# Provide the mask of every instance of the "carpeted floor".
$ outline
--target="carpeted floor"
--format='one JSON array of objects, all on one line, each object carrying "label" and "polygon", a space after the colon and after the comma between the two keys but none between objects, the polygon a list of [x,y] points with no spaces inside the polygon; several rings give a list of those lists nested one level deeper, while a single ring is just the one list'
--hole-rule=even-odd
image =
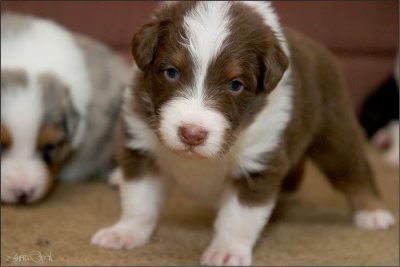
[{"label": "carpeted floor", "polygon": [[[197,265],[201,254],[211,239],[213,215],[211,211],[188,199],[178,192],[173,195],[150,244],[132,251],[100,249],[89,245],[90,238],[99,228],[110,225],[119,217],[119,198],[117,190],[100,183],[87,183],[81,184],[59,186],[54,194],[43,203],[31,206],[1,206],[1,265]],[[398,225],[389,231],[379,232],[371,232],[357,229],[352,226],[348,208],[342,195],[333,191],[325,180],[312,164],[308,164],[306,178],[298,194],[281,204],[273,219],[264,232],[254,252],[254,265],[304,265],[311,266],[334,265],[399,265],[399,236]],[[398,171],[386,166],[376,152],[369,151],[368,154],[372,161],[383,197],[388,206],[395,213],[398,222],[399,185]],[[37,256],[40,251],[43,262]]]}]

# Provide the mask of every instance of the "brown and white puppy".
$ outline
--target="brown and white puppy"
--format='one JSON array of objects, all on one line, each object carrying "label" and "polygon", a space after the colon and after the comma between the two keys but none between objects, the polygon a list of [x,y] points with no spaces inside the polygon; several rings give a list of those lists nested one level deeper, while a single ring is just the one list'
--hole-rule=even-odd
[{"label": "brown and white puppy", "polygon": [[[283,30],[270,3],[241,1],[223,2],[179,2],[165,4],[156,14],[152,22],[146,25],[133,37],[132,52],[139,68],[135,72],[133,87],[125,94],[123,111],[119,127],[118,161],[124,178],[121,184],[122,214],[120,220],[110,228],[102,229],[92,237],[92,244],[102,247],[130,249],[147,243],[154,229],[169,186],[175,183],[204,202],[217,201],[219,209],[215,224],[214,238],[202,256],[201,263],[207,265],[250,265],[252,260],[252,249],[261,230],[267,222],[274,207],[278,193],[285,178],[295,181],[301,176],[305,158],[310,156],[327,176],[335,187],[346,195],[354,212],[356,226],[369,229],[386,229],[394,223],[393,217],[384,207],[379,196],[362,147],[362,137],[345,92],[342,78],[330,53],[314,42],[290,30]],[[286,179],[285,185],[292,185]]]},{"label": "brown and white puppy", "polygon": [[78,180],[101,174],[113,167],[113,156],[112,135],[120,105],[123,88],[129,80],[129,69],[121,59],[116,56],[107,48],[91,39],[73,34],[54,22],[48,20],[14,14],[1,14],[1,201],[9,203],[22,202],[33,202],[42,198],[49,192],[53,185],[56,177],[60,176],[63,180]]}]

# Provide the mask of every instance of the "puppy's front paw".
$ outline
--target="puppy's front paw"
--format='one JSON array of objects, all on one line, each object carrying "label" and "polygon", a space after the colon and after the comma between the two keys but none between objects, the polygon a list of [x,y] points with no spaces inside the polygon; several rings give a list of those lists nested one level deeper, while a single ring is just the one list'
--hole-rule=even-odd
[{"label": "puppy's front paw", "polygon": [[93,236],[91,240],[91,244],[97,246],[105,248],[118,249],[132,249],[143,245],[147,243],[150,237],[137,229],[132,225],[128,223],[123,222],[119,222],[108,228],[101,229]]},{"label": "puppy's front paw", "polygon": [[228,246],[227,247],[210,245],[203,254],[201,260],[201,265],[212,266],[250,266],[252,259],[251,249],[236,248],[232,248]]},{"label": "puppy's front paw", "polygon": [[361,210],[361,211],[356,212],[354,216],[354,221],[356,225],[357,226],[364,229],[373,230],[384,230],[388,229],[395,224],[395,220],[391,213],[385,210],[366,211]]}]

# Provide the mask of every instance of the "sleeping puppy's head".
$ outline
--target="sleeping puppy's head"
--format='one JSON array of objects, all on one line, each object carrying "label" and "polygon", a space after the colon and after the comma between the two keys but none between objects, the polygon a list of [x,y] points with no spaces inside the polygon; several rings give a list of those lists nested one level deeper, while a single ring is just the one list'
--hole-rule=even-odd
[{"label": "sleeping puppy's head", "polygon": [[142,72],[140,89],[141,99],[146,99],[151,119],[151,124],[163,144],[170,149],[184,156],[211,158],[220,156],[232,147],[239,132],[249,126],[252,120],[266,103],[266,96],[276,87],[288,65],[288,60],[274,31],[265,24],[253,3],[209,1],[211,2],[181,2],[165,4],[157,13],[153,21],[145,26],[132,38],[132,53],[137,64]]},{"label": "sleeping puppy's head", "polygon": [[58,171],[61,164],[71,152],[72,143],[80,118],[73,106],[66,86],[55,76],[49,73],[42,74],[36,79],[29,77],[23,69],[2,69],[1,74],[1,201],[9,203],[24,202],[28,203],[36,201],[46,196],[54,183],[54,178]]}]

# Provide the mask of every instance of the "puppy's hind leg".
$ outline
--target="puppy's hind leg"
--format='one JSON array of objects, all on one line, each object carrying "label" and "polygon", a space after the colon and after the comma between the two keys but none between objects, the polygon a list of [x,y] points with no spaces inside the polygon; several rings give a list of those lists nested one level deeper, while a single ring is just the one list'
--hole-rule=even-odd
[{"label": "puppy's hind leg", "polygon": [[310,156],[322,171],[328,178],[334,187],[345,194],[354,212],[354,223],[359,227],[372,230],[379,229],[387,229],[394,224],[394,219],[390,212],[386,210],[382,202],[377,189],[372,172],[366,158],[362,145],[362,136],[359,129],[350,113],[348,117],[347,114],[340,114],[324,121],[324,126],[312,145],[309,151]]}]

